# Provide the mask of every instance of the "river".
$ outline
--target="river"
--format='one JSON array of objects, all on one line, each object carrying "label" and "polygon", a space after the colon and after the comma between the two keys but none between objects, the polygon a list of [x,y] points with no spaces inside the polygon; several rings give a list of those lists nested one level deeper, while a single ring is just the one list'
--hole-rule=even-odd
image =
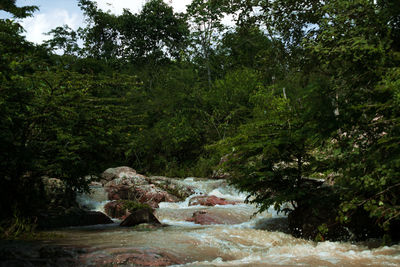
[{"label": "river", "polygon": [[[277,214],[273,209],[253,217],[256,207],[243,203],[231,205],[209,207],[203,206],[187,206],[190,198],[178,203],[161,203],[155,214],[160,221],[169,226],[156,229],[145,229],[123,228],[118,226],[118,220],[116,224],[66,228],[49,232],[61,236],[53,243],[63,246],[85,248],[84,256],[88,265],[96,265],[96,259],[109,256],[116,251],[127,253],[143,253],[156,252],[162,255],[169,255],[179,262],[173,266],[400,266],[400,245],[386,246],[379,246],[380,241],[374,240],[361,243],[339,242],[316,242],[295,238],[286,233],[287,225],[285,216]],[[178,181],[183,184],[189,184],[195,188],[195,195],[207,194],[225,198],[229,200],[243,202],[246,196],[239,193],[222,180],[211,180],[191,178]],[[217,216],[225,223],[220,225],[200,225],[186,221],[194,212],[201,210]],[[95,188],[91,196],[80,196],[78,200],[100,211],[106,201],[106,195],[101,188]]]}]

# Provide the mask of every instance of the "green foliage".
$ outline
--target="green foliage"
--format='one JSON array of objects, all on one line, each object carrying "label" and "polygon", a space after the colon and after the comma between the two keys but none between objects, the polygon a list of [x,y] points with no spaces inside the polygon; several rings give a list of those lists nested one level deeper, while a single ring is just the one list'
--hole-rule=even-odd
[{"label": "green foliage", "polygon": [[[288,101],[284,110],[278,103],[271,104],[280,112],[272,113],[267,109],[263,109],[269,118],[257,119],[243,125],[240,132],[231,142],[236,150],[232,154],[232,168],[237,172],[232,182],[254,197],[252,201],[258,203],[263,210],[273,203],[278,207],[285,202],[293,201],[293,207],[307,202],[309,188],[302,186],[303,177],[314,176],[318,173],[335,173],[335,190],[340,196],[338,220],[344,224],[352,222],[352,216],[364,209],[385,231],[392,232],[399,219],[398,198],[399,188],[398,161],[399,163],[398,98],[397,74],[399,46],[395,37],[398,33],[398,9],[388,10],[391,5],[383,1],[337,1],[326,3],[319,1],[275,1],[262,4],[266,25],[283,40],[292,58],[287,60],[288,72],[273,88],[282,90]],[[332,155],[320,156],[314,151],[330,151]],[[324,148],[326,143],[333,144],[330,150]]]},{"label": "green foliage", "polygon": [[89,56],[115,62],[119,58],[142,65],[151,62],[157,62],[164,61],[172,58],[179,59],[186,44],[186,38],[189,33],[187,24],[181,14],[174,13],[172,8],[166,4],[161,0],[148,0],[139,14],[132,14],[129,10],[125,9],[122,15],[117,16],[100,10],[93,1],[86,0],[82,0],[78,3],[85,13],[89,26],[80,31],[81,38],[85,41],[85,51]]},{"label": "green foliage", "polygon": [[121,200],[119,201],[123,203],[123,209],[126,209],[131,212],[141,209],[147,209],[151,211],[153,210],[149,205],[138,202],[131,200]]},{"label": "green foliage", "polygon": [[52,50],[61,50],[63,51],[65,55],[75,55],[81,53],[81,50],[78,45],[78,33],[71,29],[68,25],[65,25],[61,27],[60,26],[50,31],[47,35],[51,35],[53,37],[52,38],[44,43]]},{"label": "green foliage", "polygon": [[[42,176],[59,177],[70,191],[87,190],[85,175],[98,173],[111,166],[128,165],[142,172],[180,176],[209,176],[222,155],[230,159],[224,166],[232,176],[230,182],[249,194],[249,199],[264,210],[274,205],[276,209],[291,212],[307,207],[323,207],[328,202],[333,215],[311,208],[316,216],[330,220],[337,216],[337,224],[352,225],[359,214],[366,214],[392,237],[399,222],[400,119],[400,9],[396,1],[342,0],[325,1],[196,0],[189,4],[187,14],[175,14],[172,8],[160,0],[147,1],[140,13],[134,14],[126,9],[121,16],[101,11],[93,0],[79,0],[89,24],[76,32],[65,26],[56,28],[49,33],[52,37],[43,47],[26,42],[22,34],[23,28],[13,20],[0,19],[0,144],[3,152],[0,156],[0,188],[2,217],[13,218],[14,208],[28,218],[45,204],[39,197],[43,193]],[[16,7],[15,1],[2,1],[0,8],[18,18],[29,16],[35,7]],[[320,240],[330,236],[331,222],[317,222]],[[12,233],[27,229],[28,221],[14,220]],[[237,25],[228,30],[221,22],[226,15],[232,15]],[[329,190],[321,189],[320,183],[310,177],[331,178]],[[55,55],[54,50],[63,50],[64,56]],[[83,48],[77,45],[79,38],[85,42]],[[317,186],[321,195],[311,193]]]},{"label": "green foliage", "polygon": [[0,239],[12,240],[17,239],[31,239],[35,237],[35,229],[37,225],[35,223],[31,218],[22,217],[18,210],[14,210],[13,217],[6,220],[0,221]]},{"label": "green foliage", "polygon": [[25,18],[31,16],[34,11],[38,10],[38,7],[36,6],[29,6],[17,7],[15,2],[17,1],[15,0],[2,0],[0,4],[0,10],[3,10],[10,13],[16,18]]}]

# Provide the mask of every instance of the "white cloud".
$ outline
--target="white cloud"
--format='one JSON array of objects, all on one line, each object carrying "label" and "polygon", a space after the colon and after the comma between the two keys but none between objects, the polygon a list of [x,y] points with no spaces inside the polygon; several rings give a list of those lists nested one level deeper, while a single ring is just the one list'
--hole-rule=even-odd
[{"label": "white cloud", "polygon": [[[51,37],[44,34],[58,26],[66,24],[71,28],[75,30],[79,27],[83,27],[85,22],[82,13],[76,11],[72,12],[65,8],[59,8],[55,9],[49,9],[41,13],[37,13],[32,17],[26,18],[20,22],[26,31],[25,35],[28,41],[40,44],[45,40],[47,40]],[[140,11],[147,0],[95,0],[100,8],[105,11],[110,11],[115,14],[122,14],[124,8],[130,9],[134,13],[140,12]],[[192,0],[163,0],[169,5],[173,7],[175,12],[186,12],[186,6],[191,3]]]},{"label": "white cloud", "polygon": [[[118,14],[122,14],[124,8],[129,9],[131,12],[136,13],[140,12],[143,6],[146,2],[146,0],[96,0],[98,7],[104,11],[111,11],[111,13]],[[166,3],[173,7],[175,12],[182,12],[186,11],[186,5],[190,4],[192,0],[164,0]]]},{"label": "white cloud", "polygon": [[175,12],[185,12],[186,10],[186,6],[190,4],[193,1],[191,0],[167,0],[169,1],[165,1],[173,7]]},{"label": "white cloud", "polygon": [[129,9],[131,12],[136,13],[140,11],[145,2],[145,0],[96,0],[98,7],[104,11],[111,11],[111,13],[118,14],[122,14],[124,8]]},{"label": "white cloud", "polygon": [[21,24],[26,31],[26,36],[27,40],[36,43],[41,43],[45,40],[49,39],[51,37],[44,34],[48,32],[55,27],[60,26],[67,24],[71,28],[76,30],[80,26],[82,26],[83,22],[83,18],[81,14],[75,13],[70,13],[65,9],[55,9],[51,12],[38,14],[33,17],[25,18],[27,19],[22,20]]}]

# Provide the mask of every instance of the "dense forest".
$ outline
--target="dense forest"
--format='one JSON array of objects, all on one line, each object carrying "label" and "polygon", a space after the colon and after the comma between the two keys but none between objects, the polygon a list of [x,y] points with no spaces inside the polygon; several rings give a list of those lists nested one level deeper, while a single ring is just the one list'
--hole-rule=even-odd
[{"label": "dense forest", "polygon": [[[324,235],[335,226],[357,224],[361,214],[382,230],[381,235],[388,239],[395,237],[400,218],[400,7],[398,0],[306,1],[280,0],[193,0],[185,13],[176,13],[163,0],[149,0],[138,14],[125,9],[122,15],[116,15],[100,10],[94,1],[81,0],[77,3],[84,13],[87,24],[75,32],[67,26],[58,27],[49,32],[51,39],[40,45],[28,42],[23,35],[20,19],[30,16],[38,9],[34,6],[17,7],[14,0],[0,2],[0,10],[12,13],[12,19],[0,19],[0,194],[1,226],[5,227],[18,217],[34,221],[35,212],[43,205],[43,176],[56,177],[64,181],[70,191],[88,190],[87,175],[97,175],[109,167],[127,165],[143,173],[182,177],[192,176],[209,177],[218,172],[226,173],[231,183],[249,194],[249,200],[264,210],[272,206],[293,216],[310,208],[317,218],[328,209],[334,214],[317,228]],[[227,17],[232,18],[234,26],[228,26],[221,22]],[[324,179],[326,186],[314,186]]]}]

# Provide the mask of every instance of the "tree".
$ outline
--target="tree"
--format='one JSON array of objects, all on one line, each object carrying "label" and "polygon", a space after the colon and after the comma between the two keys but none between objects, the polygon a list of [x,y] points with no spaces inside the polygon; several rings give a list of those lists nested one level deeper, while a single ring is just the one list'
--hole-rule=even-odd
[{"label": "tree", "polygon": [[[279,205],[286,201],[294,201],[293,208],[312,195],[301,188],[307,176],[314,176],[321,172],[329,172],[335,175],[333,217],[338,216],[336,224],[355,225],[356,235],[361,238],[367,233],[357,224],[358,216],[365,214],[369,222],[376,222],[389,234],[394,236],[400,215],[398,207],[399,179],[399,153],[397,146],[399,140],[397,99],[398,69],[398,23],[399,15],[398,8],[387,9],[392,5],[384,1],[337,1],[326,2],[314,1],[297,2],[287,1],[266,1],[262,4],[266,22],[283,41],[291,58],[286,62],[287,74],[272,88],[281,88],[289,103],[286,110],[282,109],[271,119],[256,120],[248,127],[243,127],[238,137],[236,150],[232,156],[235,170],[239,169],[237,177],[232,182],[254,195],[254,200],[264,208],[273,203]],[[323,201],[325,193],[313,200],[319,203]],[[304,76],[292,85],[290,81],[299,75]],[[306,164],[294,168],[294,162]],[[319,209],[318,214],[324,213]]]},{"label": "tree", "polygon": [[3,0],[0,4],[0,10],[3,10],[10,13],[16,18],[23,18],[31,16],[34,11],[38,10],[38,7],[36,6],[29,6],[17,7],[15,2],[17,1],[15,0]]},{"label": "tree", "polygon": [[186,38],[188,34],[188,27],[185,20],[182,15],[174,13],[172,8],[166,4],[161,0],[154,0],[146,2],[139,14],[132,14],[129,10],[125,9],[122,15],[118,16],[99,10],[97,6],[93,1],[87,0],[81,0],[79,4],[87,17],[88,25],[81,34],[85,42],[85,46],[89,55],[111,60],[122,59],[137,64],[142,64],[150,61],[159,62],[163,60],[174,59],[179,59],[186,42]]},{"label": "tree", "polygon": [[184,18],[181,14],[174,13],[172,8],[160,0],[147,1],[139,15],[134,15],[127,10],[120,16],[121,24],[120,22],[121,44],[125,47],[124,56],[132,61],[147,61],[152,60],[156,61],[168,59],[172,59],[179,60],[186,45],[186,39],[188,35],[188,27]]},{"label": "tree", "polygon": [[211,88],[212,80],[212,72],[211,59],[213,52],[213,46],[215,46],[219,38],[219,35],[225,28],[222,21],[227,12],[226,0],[194,0],[187,8],[188,15],[191,19],[192,35],[193,45],[195,56],[203,60],[207,75],[208,86]]},{"label": "tree", "polygon": [[51,40],[45,41],[45,45],[51,50],[59,50],[63,51],[64,55],[78,55],[82,53],[81,49],[78,44],[79,35],[67,25],[61,26],[60,25],[46,34],[52,36]]},{"label": "tree", "polygon": [[87,0],[80,0],[78,4],[84,12],[88,25],[85,29],[81,30],[81,36],[84,41],[85,50],[88,55],[95,58],[100,59],[112,60],[121,56],[121,49],[119,41],[120,34],[117,27],[118,23],[118,19],[116,15],[104,12],[98,9],[97,5],[93,1]]},{"label": "tree", "polygon": [[398,161],[400,157],[399,151],[395,147],[399,140],[398,129],[398,110],[394,100],[396,92],[398,77],[396,73],[400,62],[395,55],[399,53],[398,40],[394,39],[398,35],[399,28],[397,23],[400,13],[398,8],[387,10],[392,5],[385,2],[363,1],[348,2],[344,1],[332,1],[324,5],[321,11],[324,15],[324,19],[319,23],[319,28],[316,32],[316,38],[307,38],[307,44],[310,49],[319,59],[322,69],[331,76],[337,108],[338,129],[334,136],[339,141],[338,145],[341,152],[338,156],[335,170],[339,173],[337,184],[342,186],[342,221],[351,220],[351,215],[360,208],[368,211],[370,215],[388,232],[392,224],[399,220],[400,215],[397,196],[400,188]]}]

